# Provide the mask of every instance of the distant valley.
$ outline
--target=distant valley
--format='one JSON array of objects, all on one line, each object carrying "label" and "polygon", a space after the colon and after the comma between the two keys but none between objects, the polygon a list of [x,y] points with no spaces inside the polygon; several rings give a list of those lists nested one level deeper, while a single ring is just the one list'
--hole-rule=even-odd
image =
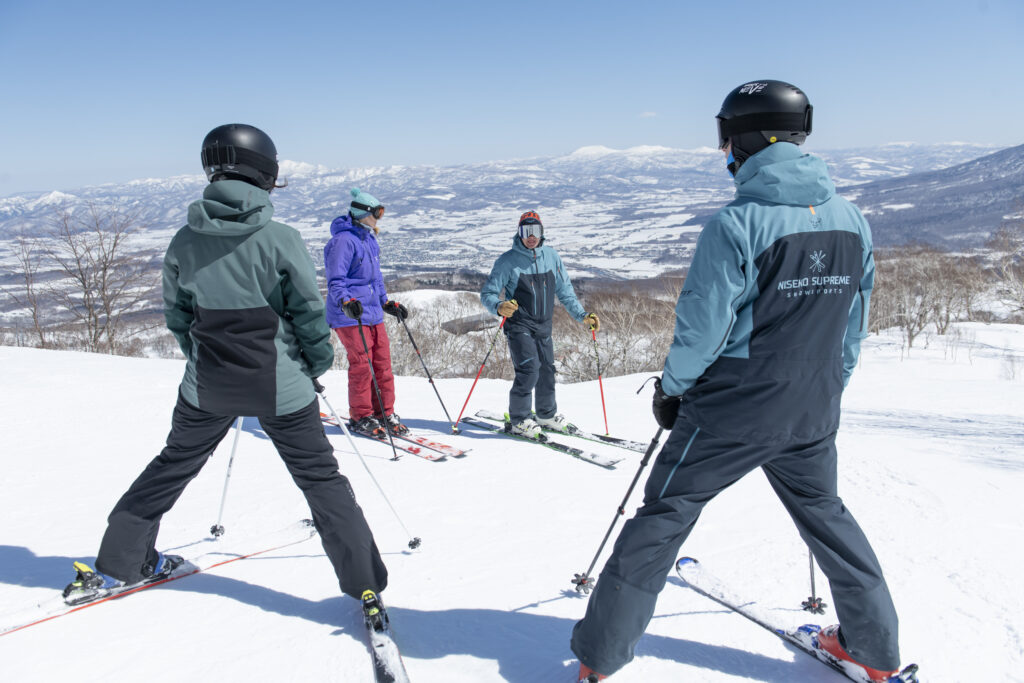
[{"label": "distant valley", "polygon": [[[574,277],[625,279],[646,278],[685,267],[705,220],[734,195],[720,152],[712,149],[684,150],[655,147],[616,150],[591,146],[563,156],[441,167],[433,166],[333,169],[286,161],[281,165],[289,187],[274,192],[275,218],[299,228],[316,260],[327,238],[329,222],[346,209],[349,187],[358,186],[380,198],[388,208],[381,235],[383,263],[388,277],[457,270],[486,274],[495,258],[510,246],[519,212],[534,208],[541,213],[549,243],[559,250]],[[825,159],[842,194],[856,202],[872,223],[877,245],[894,245],[920,240],[946,247],[978,246],[1008,216],[1019,211],[1024,187],[1024,146],[1000,150],[990,146],[954,143],[942,145],[893,144],[861,149],[808,151]],[[80,212],[89,203],[137,212],[143,228],[133,239],[133,248],[157,258],[184,222],[187,204],[199,197],[207,181],[199,174],[83,188],[75,191],[17,195],[0,199],[0,259],[8,282],[13,275],[12,237],[20,230],[43,235],[61,206]]]}]

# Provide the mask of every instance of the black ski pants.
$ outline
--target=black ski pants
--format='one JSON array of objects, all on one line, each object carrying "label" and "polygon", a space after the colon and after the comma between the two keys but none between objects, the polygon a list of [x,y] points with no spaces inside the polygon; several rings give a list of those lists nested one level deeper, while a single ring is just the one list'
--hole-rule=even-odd
[{"label": "black ski pants", "polygon": [[[258,417],[260,424],[277,449],[293,479],[306,498],[325,551],[333,566],[343,592],[358,599],[365,588],[379,592],[387,586],[387,572],[367,523],[347,479],[339,473],[332,447],[324,432],[315,398],[308,406],[288,415]],[[208,413],[189,404],[179,394],[165,448],[146,468],[117,503],[109,517],[96,562],[98,571],[129,583],[141,580],[143,565],[152,566],[157,557],[155,543],[161,518],[175,503],[189,482],[195,478],[237,418]]]},{"label": "black ski pants", "polygon": [[623,528],[591,596],[584,619],[574,626],[571,647],[582,663],[603,674],[611,675],[633,659],[634,649],[654,613],[657,596],[663,588],[681,546],[693,528],[702,509],[717,494],[757,467],[761,468],[828,579],[847,651],[860,663],[885,671],[899,667],[897,616],[878,561],[860,527],[837,494],[837,458],[834,433],[819,441],[797,445],[753,445],[717,438],[679,417],[652,469],[645,488],[644,504]]},{"label": "black ski pants", "polygon": [[551,330],[536,331],[522,328],[508,329],[506,335],[509,349],[515,372],[515,376],[509,397],[509,414],[513,425],[530,416],[535,402],[535,411],[538,416],[545,418],[553,417],[556,412],[554,351]]}]

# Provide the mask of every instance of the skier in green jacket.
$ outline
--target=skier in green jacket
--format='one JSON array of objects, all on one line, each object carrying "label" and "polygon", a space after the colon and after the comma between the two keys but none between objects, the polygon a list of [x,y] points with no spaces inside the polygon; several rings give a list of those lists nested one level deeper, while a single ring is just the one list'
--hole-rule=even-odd
[{"label": "skier in green jacket", "polygon": [[155,550],[160,520],[198,473],[239,415],[256,416],[308,501],[314,523],[345,594],[377,604],[376,594],[387,586],[387,571],[347,479],[341,474],[321,422],[312,381],[332,366],[333,350],[312,260],[297,230],[271,219],[273,208],[269,196],[278,178],[277,149],[262,130],[243,124],[229,124],[212,129],[203,142],[202,160],[209,182],[202,199],[188,206],[188,223],[171,239],[162,268],[165,320],[187,360],[166,446],[129,488],[111,512],[94,569],[76,562],[79,575],[64,591],[67,602],[82,602],[126,585],[168,576],[184,560]]}]

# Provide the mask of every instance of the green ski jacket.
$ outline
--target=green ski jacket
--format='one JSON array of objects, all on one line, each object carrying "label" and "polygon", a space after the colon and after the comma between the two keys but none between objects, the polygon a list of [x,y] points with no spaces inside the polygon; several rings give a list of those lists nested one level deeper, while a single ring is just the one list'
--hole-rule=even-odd
[{"label": "green ski jacket", "polygon": [[187,225],[177,232],[167,249],[163,267],[163,300],[167,327],[174,335],[188,361],[180,388],[183,398],[201,410],[220,415],[272,416],[288,414],[308,405],[315,396],[311,380],[327,371],[333,362],[333,350],[312,260],[297,230],[272,220],[273,209],[268,192],[240,180],[218,180],[206,187],[202,199],[189,205]]}]

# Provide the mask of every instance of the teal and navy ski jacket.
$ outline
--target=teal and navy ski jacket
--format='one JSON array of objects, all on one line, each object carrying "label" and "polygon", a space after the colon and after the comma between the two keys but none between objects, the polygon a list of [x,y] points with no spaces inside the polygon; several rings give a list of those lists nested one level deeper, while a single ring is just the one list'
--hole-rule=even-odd
[{"label": "teal and navy ski jacket", "polygon": [[481,302],[488,311],[497,314],[497,306],[501,301],[515,299],[520,307],[506,322],[505,329],[516,328],[527,329],[533,332],[551,332],[554,300],[556,296],[573,318],[581,322],[586,314],[577,298],[559,255],[554,249],[541,244],[534,249],[526,249],[518,235],[513,238],[513,248],[500,256],[495,263],[488,279],[480,293]]},{"label": "teal and navy ski jacket", "polygon": [[735,174],[736,198],[709,221],[698,239],[696,251],[677,304],[674,339],[665,362],[662,383],[666,394],[682,396],[681,414],[711,434],[748,443],[810,442],[834,432],[838,428],[841,393],[858,359],[861,339],[865,337],[874,270],[870,228],[858,209],[836,194],[824,162],[789,143],[776,143],[750,157]]},{"label": "teal and navy ski jacket", "polygon": [[311,379],[324,373],[333,362],[333,350],[312,260],[297,230],[271,220],[273,209],[268,192],[240,180],[219,180],[208,185],[201,200],[189,205],[188,224],[175,234],[166,252],[163,268],[164,312],[168,329],[174,334],[188,362],[180,388],[183,399],[201,410],[218,415],[276,416],[295,412],[315,400]]}]

